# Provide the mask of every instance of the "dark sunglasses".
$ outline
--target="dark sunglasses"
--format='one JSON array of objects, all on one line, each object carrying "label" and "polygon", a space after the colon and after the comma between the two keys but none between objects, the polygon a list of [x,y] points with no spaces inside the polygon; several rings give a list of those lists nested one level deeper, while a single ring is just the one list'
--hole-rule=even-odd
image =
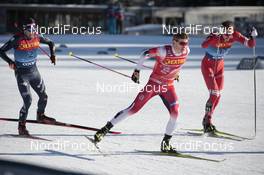
[{"label": "dark sunglasses", "polygon": [[188,42],[181,42],[183,41],[179,42],[179,40],[174,40],[177,42],[182,46],[184,46],[188,45]]},{"label": "dark sunglasses", "polygon": [[32,25],[24,25],[23,28],[24,31],[27,31],[31,33],[36,31],[35,26],[35,24],[30,24]]}]

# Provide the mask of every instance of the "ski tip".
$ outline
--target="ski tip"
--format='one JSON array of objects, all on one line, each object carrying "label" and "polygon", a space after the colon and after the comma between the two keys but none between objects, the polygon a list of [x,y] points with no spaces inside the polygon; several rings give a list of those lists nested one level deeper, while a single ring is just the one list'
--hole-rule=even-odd
[{"label": "ski tip", "polygon": [[115,53],[114,55],[115,57],[119,57],[119,54]]},{"label": "ski tip", "polygon": [[73,56],[73,52],[69,52],[69,54],[68,52],[69,56]]},{"label": "ski tip", "polygon": [[218,160],[218,162],[223,162],[227,160],[225,157],[224,159]]}]

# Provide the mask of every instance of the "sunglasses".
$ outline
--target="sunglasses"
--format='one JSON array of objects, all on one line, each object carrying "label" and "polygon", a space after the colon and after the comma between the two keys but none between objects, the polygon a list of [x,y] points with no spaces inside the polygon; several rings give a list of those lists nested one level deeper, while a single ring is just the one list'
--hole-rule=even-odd
[{"label": "sunglasses", "polygon": [[27,31],[31,33],[36,32],[35,24],[31,24],[23,26],[24,31]]},{"label": "sunglasses", "polygon": [[174,40],[177,42],[182,46],[184,46],[188,45],[188,42],[182,42],[184,41],[179,42],[179,40]]}]

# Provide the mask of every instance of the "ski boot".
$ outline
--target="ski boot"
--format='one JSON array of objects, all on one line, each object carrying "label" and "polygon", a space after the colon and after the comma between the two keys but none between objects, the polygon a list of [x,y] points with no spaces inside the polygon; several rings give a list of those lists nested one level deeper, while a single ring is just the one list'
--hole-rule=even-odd
[{"label": "ski boot", "polygon": [[37,112],[37,120],[39,123],[50,124],[55,124],[56,122],[57,121],[53,118],[47,116],[43,113]]},{"label": "ski boot", "polygon": [[28,136],[29,134],[28,130],[26,128],[26,121],[19,121],[18,126],[18,134],[24,136]]},{"label": "ski boot", "polygon": [[175,148],[172,147],[169,142],[170,142],[170,140],[172,136],[168,135],[165,134],[165,135],[161,143],[161,152],[168,153],[178,153]]},{"label": "ski boot", "polygon": [[211,119],[211,117],[206,115],[205,116],[202,123],[203,127],[204,134],[205,133],[214,134],[216,131],[216,127],[212,124]]},{"label": "ski boot", "polygon": [[111,122],[107,122],[107,124],[102,128],[98,131],[96,133],[94,136],[94,142],[96,143],[100,142],[103,138],[110,130],[113,126]]}]

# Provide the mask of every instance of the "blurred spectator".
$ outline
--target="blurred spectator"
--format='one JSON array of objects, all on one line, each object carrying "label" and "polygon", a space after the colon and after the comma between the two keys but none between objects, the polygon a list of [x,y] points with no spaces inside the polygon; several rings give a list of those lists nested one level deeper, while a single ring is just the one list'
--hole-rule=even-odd
[{"label": "blurred spectator", "polygon": [[116,2],[115,6],[115,10],[116,24],[116,30],[117,34],[122,34],[123,32],[123,27],[124,15],[124,11],[121,3],[120,2]]},{"label": "blurred spectator", "polygon": [[115,12],[115,8],[113,2],[110,2],[107,9],[107,22],[108,30],[109,34],[116,34],[116,21]]}]

